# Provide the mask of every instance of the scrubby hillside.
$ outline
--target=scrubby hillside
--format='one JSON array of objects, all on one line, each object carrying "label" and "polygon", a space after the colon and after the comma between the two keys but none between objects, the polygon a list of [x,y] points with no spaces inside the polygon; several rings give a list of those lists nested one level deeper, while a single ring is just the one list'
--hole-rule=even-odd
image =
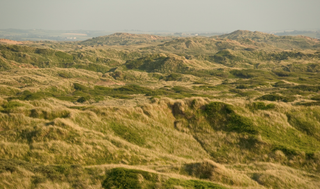
[{"label": "scrubby hillside", "polygon": [[105,36],[97,37],[79,43],[82,45],[136,45],[147,44],[157,42],[163,42],[172,39],[172,37],[164,37],[152,35],[142,34],[119,33],[114,34]]},{"label": "scrubby hillside", "polygon": [[309,188],[320,188],[320,73],[320,49],[314,46],[318,41],[308,39],[302,44],[299,38],[279,37],[258,32],[238,31],[218,37],[165,38],[146,35],[116,34],[79,43],[40,42],[18,45],[0,44],[0,188]]},{"label": "scrubby hillside", "polygon": [[225,38],[239,41],[247,43],[265,43],[269,45],[271,45],[278,48],[287,49],[297,48],[300,49],[311,49],[319,47],[319,43],[320,41],[318,39],[302,36],[279,36],[271,34],[268,34],[256,31],[254,32],[242,30],[238,30],[229,34],[218,36],[218,38]]}]

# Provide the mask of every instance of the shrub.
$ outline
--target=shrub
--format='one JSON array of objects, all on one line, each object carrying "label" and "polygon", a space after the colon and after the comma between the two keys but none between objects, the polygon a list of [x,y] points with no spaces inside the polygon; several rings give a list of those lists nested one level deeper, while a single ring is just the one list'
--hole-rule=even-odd
[{"label": "shrub", "polygon": [[133,188],[131,189],[148,188],[154,188],[156,187],[156,183],[160,181],[158,178],[158,175],[149,172],[138,170],[122,168],[115,168],[108,171],[107,170],[106,177],[107,177],[103,182],[102,184],[103,188],[119,188],[128,189]]},{"label": "shrub", "polygon": [[263,79],[274,79],[274,75],[269,72],[264,71],[260,70],[248,69],[245,69],[241,70],[231,70],[230,73],[235,76],[241,78],[252,78],[256,77],[261,78],[263,77]]},{"label": "shrub", "polygon": [[290,76],[290,72],[285,71],[281,70],[276,70],[272,72],[274,73],[278,76],[282,77],[286,77]]},{"label": "shrub", "polygon": [[171,74],[170,74],[167,76],[166,76],[165,80],[168,81],[177,81],[182,78],[182,75],[181,74],[173,73]]},{"label": "shrub", "polygon": [[247,118],[237,114],[235,112],[232,105],[225,104],[221,102],[211,102],[205,106],[205,110],[204,111],[206,115],[207,119],[214,129],[243,133],[243,132],[252,134],[256,134],[257,132],[255,129],[251,120]]},{"label": "shrub", "polygon": [[76,101],[82,103],[87,101],[90,100],[90,96],[84,96],[82,97],[81,97]]},{"label": "shrub", "polygon": [[35,53],[47,56],[52,55],[54,54],[54,50],[48,49],[41,49],[37,48],[35,51]]},{"label": "shrub", "polygon": [[267,110],[275,108],[275,104],[273,104],[271,103],[266,105],[264,102],[253,102],[253,103],[249,105],[249,109],[253,111],[254,110]]},{"label": "shrub", "polygon": [[256,99],[259,100],[275,101],[291,102],[295,101],[297,99],[293,96],[282,96],[275,94],[267,94],[269,95],[264,95]]},{"label": "shrub", "polygon": [[86,91],[89,89],[87,87],[83,85],[78,83],[74,83],[74,89],[81,91]]},{"label": "shrub", "polygon": [[60,72],[59,75],[60,77],[67,78],[72,78],[72,74],[68,72]]},{"label": "shrub", "polygon": [[137,189],[142,188],[140,183],[139,183],[137,171],[136,173],[135,171],[122,168],[116,168],[114,169],[113,169],[107,173],[107,178],[102,184],[103,187],[107,189],[112,188],[119,188],[128,189],[132,188],[133,189]]},{"label": "shrub", "polygon": [[236,86],[236,89],[246,89],[250,88],[250,86],[243,84],[239,84],[241,85]]}]

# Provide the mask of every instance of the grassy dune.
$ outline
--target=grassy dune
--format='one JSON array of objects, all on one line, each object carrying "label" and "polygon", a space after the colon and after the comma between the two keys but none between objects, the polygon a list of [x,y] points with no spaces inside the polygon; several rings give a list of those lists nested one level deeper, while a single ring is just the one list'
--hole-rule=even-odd
[{"label": "grassy dune", "polygon": [[170,38],[142,35],[115,34],[81,42],[56,43],[48,42],[18,45],[0,45],[0,188],[320,188],[320,109],[319,42],[315,39],[300,37],[279,37],[257,32],[237,31],[230,34],[216,37]]}]

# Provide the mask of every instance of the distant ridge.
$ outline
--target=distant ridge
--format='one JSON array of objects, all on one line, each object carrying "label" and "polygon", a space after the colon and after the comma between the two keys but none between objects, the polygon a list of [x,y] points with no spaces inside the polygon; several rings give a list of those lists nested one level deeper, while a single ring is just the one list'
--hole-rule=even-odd
[{"label": "distant ridge", "polygon": [[80,43],[80,44],[89,45],[133,45],[144,44],[144,43],[148,44],[154,42],[163,42],[173,38],[171,37],[165,37],[153,35],[145,34],[140,34],[120,33],[115,33],[113,34],[99,37],[95,37],[91,39],[81,42]]},{"label": "distant ridge", "polygon": [[276,47],[286,49],[297,48],[301,49],[314,48],[318,48],[319,46],[319,39],[312,38],[303,36],[279,36],[272,34],[271,34],[255,31],[254,32],[246,30],[238,30],[231,33],[222,35],[216,37],[214,38],[225,39],[229,39],[238,41],[242,43],[263,43]]},{"label": "distant ridge", "polygon": [[3,43],[7,44],[11,44],[15,45],[20,44],[24,44],[22,42],[18,41],[16,41],[8,39],[0,39],[0,44],[4,44]]},{"label": "distant ridge", "polygon": [[253,31],[243,30],[237,30],[233,32],[228,34],[220,35],[219,38],[226,38],[234,40],[241,39],[245,39],[247,38],[252,39],[259,39],[274,38],[278,38],[280,37],[272,34],[270,34],[257,31],[251,32]]}]

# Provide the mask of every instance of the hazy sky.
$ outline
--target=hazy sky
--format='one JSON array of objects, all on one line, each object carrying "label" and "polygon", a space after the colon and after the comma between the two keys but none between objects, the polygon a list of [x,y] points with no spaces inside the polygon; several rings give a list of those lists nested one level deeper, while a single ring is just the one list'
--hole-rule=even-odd
[{"label": "hazy sky", "polygon": [[231,31],[239,29],[258,31],[291,30],[290,29],[302,30],[313,29],[320,29],[320,0],[0,0],[0,29],[14,28],[19,29],[39,29],[62,30],[73,30],[77,29],[90,30],[105,30],[109,31],[130,30],[155,31],[173,31],[177,32],[198,31],[225,32]]}]

